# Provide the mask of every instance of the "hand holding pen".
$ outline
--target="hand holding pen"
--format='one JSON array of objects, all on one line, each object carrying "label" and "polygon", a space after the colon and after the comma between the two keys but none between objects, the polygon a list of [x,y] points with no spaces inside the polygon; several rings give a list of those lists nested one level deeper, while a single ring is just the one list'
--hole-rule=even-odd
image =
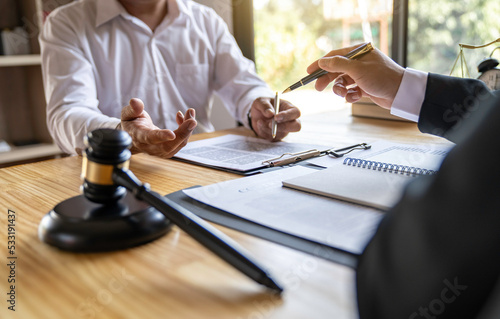
[{"label": "hand holding pen", "polygon": [[[305,85],[323,76],[328,74],[329,72],[325,70],[320,68],[295,83],[283,91],[284,94]],[[373,46],[369,43],[366,43],[360,46],[359,46],[345,54],[343,58],[352,59],[356,59],[369,52],[373,50]],[[280,99],[279,92],[276,93],[273,105],[274,111],[274,115],[273,120],[271,125],[272,139],[276,140],[277,133],[278,129],[278,115],[280,108]]]},{"label": "hand holding pen", "polygon": [[[316,80],[329,73],[329,71],[323,69],[316,66],[315,70],[310,72],[310,74],[293,84],[289,87],[282,92],[286,93],[305,85],[315,80]],[[278,140],[282,138],[277,139],[278,129],[278,124],[280,121],[279,115],[280,109],[280,99],[279,92],[276,93],[273,103],[273,107],[274,115],[272,119],[271,128],[271,134],[272,140]],[[362,45],[355,48],[344,55],[344,58],[349,59],[354,59],[358,58],[367,53],[373,50],[371,43],[366,43]],[[249,116],[249,122],[252,128],[252,121]],[[261,132],[264,132],[263,128],[259,128]],[[263,136],[256,131],[257,135]],[[270,115],[271,111],[266,111]]]},{"label": "hand holding pen", "polygon": [[311,73],[319,69],[329,72],[316,80],[315,88],[320,91],[324,90],[329,83],[333,82],[333,92],[338,95],[345,98],[350,103],[357,101],[363,96],[369,97],[374,102],[380,106],[386,108],[390,108],[400,84],[404,73],[404,69],[376,48],[356,59],[350,59],[343,56],[360,46],[350,47],[331,51],[324,57],[311,64],[306,70]]},{"label": "hand holding pen", "polygon": [[[278,141],[282,139],[291,132],[296,132],[300,131],[301,127],[300,121],[298,119],[300,116],[300,112],[298,108],[288,101],[280,99],[279,108],[279,113],[275,115],[275,98],[257,98],[252,105],[249,114],[249,123],[257,136],[270,141]],[[274,139],[272,134],[273,128],[273,121],[277,122],[276,133]]]},{"label": "hand holding pen", "polygon": [[[329,71],[323,69],[317,66],[316,68],[311,70],[310,67],[308,69],[309,75],[301,79],[283,91],[283,93],[286,93],[296,89],[309,83],[320,78],[329,73]],[[368,42],[356,47],[345,54],[342,57],[350,60],[359,58],[369,52],[373,50],[373,47],[370,42]],[[330,53],[337,52],[335,51],[331,51]]]}]

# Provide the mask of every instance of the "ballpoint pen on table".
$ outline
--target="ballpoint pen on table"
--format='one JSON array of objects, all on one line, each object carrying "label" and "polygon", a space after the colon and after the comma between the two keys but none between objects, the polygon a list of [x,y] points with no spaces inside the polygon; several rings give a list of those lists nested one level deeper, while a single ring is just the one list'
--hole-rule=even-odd
[{"label": "ballpoint pen on table", "polygon": [[[274,101],[274,108],[275,116],[279,113],[280,101],[279,96],[279,92],[276,92],[276,95]],[[276,136],[277,132],[277,126],[278,124],[274,117],[273,116],[272,127],[272,134],[273,140]]]},{"label": "ballpoint pen on table", "polygon": [[[283,93],[286,93],[296,89],[309,83],[328,73],[329,72],[322,69],[316,71],[303,78],[297,82],[293,84],[283,91]],[[344,56],[349,59],[354,59],[359,57],[373,50],[372,43],[368,42],[351,51]]]}]

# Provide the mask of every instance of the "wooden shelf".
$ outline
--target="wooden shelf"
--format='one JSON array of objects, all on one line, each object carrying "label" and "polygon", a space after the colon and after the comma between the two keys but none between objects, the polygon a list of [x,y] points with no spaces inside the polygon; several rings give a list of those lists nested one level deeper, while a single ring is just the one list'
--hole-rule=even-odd
[{"label": "wooden shelf", "polygon": [[0,67],[7,67],[24,66],[37,65],[41,65],[41,56],[37,54],[30,54],[28,55],[18,55],[4,56],[0,56]]},{"label": "wooden shelf", "polygon": [[62,154],[62,152],[57,145],[48,143],[44,143],[42,144],[38,144],[18,147],[14,147],[9,151],[4,152],[0,152],[0,164],[10,163],[39,158],[57,155]]},{"label": "wooden shelf", "polygon": [[[40,31],[43,27],[43,18],[45,14],[59,6],[74,1],[72,0],[2,0],[0,15],[0,29],[20,26],[25,28],[29,34],[28,40],[31,54],[19,55],[0,55],[0,140],[8,141],[11,145],[11,150],[0,152],[0,167],[34,161],[46,158],[57,157],[62,154],[58,147],[54,144],[46,126],[46,103],[44,94],[41,67],[42,61],[38,39]],[[15,147],[11,144],[25,141],[38,141],[38,144]]]}]

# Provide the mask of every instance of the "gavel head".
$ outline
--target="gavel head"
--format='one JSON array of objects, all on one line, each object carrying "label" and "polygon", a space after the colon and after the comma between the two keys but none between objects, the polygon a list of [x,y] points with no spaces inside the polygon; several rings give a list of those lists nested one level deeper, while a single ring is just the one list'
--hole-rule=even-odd
[{"label": "gavel head", "polygon": [[131,156],[130,148],[132,140],[128,133],[122,130],[106,129],[98,129],[89,133],[84,140],[87,147],[83,155],[82,172],[83,183],[82,187],[84,196],[91,201],[103,204],[111,204],[116,202],[126,194],[126,188],[114,184],[112,176],[114,168],[128,168],[129,160]]}]

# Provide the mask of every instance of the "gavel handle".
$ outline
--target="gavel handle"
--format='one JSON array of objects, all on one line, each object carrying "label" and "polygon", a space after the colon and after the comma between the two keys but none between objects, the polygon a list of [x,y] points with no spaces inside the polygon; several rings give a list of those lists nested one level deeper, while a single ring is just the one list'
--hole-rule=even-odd
[{"label": "gavel handle", "polygon": [[200,243],[231,265],[255,281],[275,291],[281,293],[283,289],[272,279],[264,269],[239,246],[236,242],[196,215],[178,204],[150,190],[149,185],[141,182],[130,170],[121,168],[114,168],[112,178],[115,183],[126,188],[130,191],[139,199],[154,207],[180,228]]}]

